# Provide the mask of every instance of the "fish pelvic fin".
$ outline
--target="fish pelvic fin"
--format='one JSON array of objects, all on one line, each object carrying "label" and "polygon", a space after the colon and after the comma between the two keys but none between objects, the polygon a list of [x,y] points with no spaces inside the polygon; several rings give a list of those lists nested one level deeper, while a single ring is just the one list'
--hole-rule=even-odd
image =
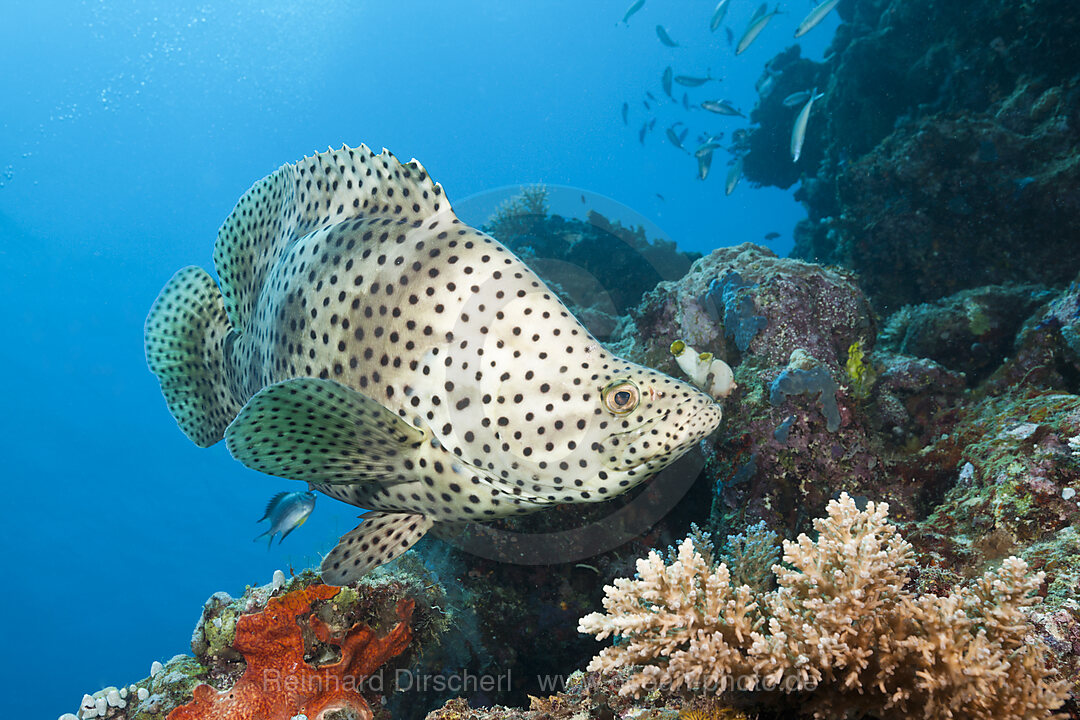
[{"label": "fish pelvic fin", "polygon": [[308,520],[309,515],[307,515],[290,527],[283,531],[279,539],[279,546],[287,536],[294,530],[298,528],[304,524]]},{"label": "fish pelvic fin", "polygon": [[328,379],[294,378],[267,387],[252,397],[226,431],[227,447],[234,457],[249,468],[272,475],[322,484],[347,484],[369,482],[391,482],[399,475],[412,476],[410,459],[427,439],[427,435],[380,404],[356,391]]},{"label": "fish pelvic fin", "polygon": [[226,351],[234,338],[221,292],[211,276],[202,268],[191,266],[179,270],[167,283],[152,306],[144,327],[145,356],[148,366],[158,379],[169,410],[185,434],[199,447],[208,447],[221,439],[226,428],[240,410],[242,403],[237,402],[228,385]]},{"label": "fish pelvic fin", "polygon": [[321,562],[321,573],[324,582],[335,585],[346,585],[357,581],[374,568],[390,561],[404,553],[432,527],[433,522],[420,514],[370,512],[362,516],[362,522],[354,529],[340,538],[338,545]]},{"label": "fish pelvic fin", "polygon": [[302,236],[350,220],[384,219],[418,227],[437,213],[452,212],[441,186],[433,182],[419,161],[402,162],[386,149],[376,153],[364,145],[319,153],[295,163],[285,165],[253,185],[241,198],[219,230],[214,250],[214,264],[221,281],[226,311],[234,327],[242,334],[249,332],[255,322],[255,310],[262,290],[280,261]]}]

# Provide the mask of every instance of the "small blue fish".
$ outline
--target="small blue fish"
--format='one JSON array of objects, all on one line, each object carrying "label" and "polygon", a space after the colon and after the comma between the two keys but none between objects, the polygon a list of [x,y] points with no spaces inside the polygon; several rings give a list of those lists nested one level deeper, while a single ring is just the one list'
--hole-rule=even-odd
[{"label": "small blue fish", "polygon": [[686,87],[698,87],[710,81],[719,81],[723,78],[713,78],[710,73],[703,77],[688,76],[682,75],[674,77],[674,82]]},{"label": "small blue fish", "polygon": [[269,529],[255,538],[257,540],[266,535],[270,536],[268,548],[272,543],[274,535],[281,533],[279,545],[290,532],[304,523],[314,509],[316,497],[314,493],[309,491],[280,492],[273,496],[268,503],[264,515],[258,522],[269,519],[270,523]]},{"label": "small blue fish", "polygon": [[635,0],[627,9],[622,20],[625,25],[628,25],[628,20],[643,7],[645,0]]},{"label": "small blue fish", "polygon": [[662,44],[668,47],[679,47],[679,44],[674,41],[662,25],[656,25],[656,33]]},{"label": "small blue fish", "polygon": [[710,31],[715,32],[722,22],[727,12],[730,0],[721,0],[715,8],[710,23]]},{"label": "small blue fish", "polygon": [[701,103],[701,107],[706,110],[718,114],[731,116],[746,117],[743,113],[735,107],[731,101],[725,100],[708,100]]}]

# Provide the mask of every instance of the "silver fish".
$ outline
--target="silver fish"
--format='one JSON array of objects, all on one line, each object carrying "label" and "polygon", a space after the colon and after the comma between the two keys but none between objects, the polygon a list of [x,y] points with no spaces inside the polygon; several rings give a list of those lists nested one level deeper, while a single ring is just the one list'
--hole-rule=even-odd
[{"label": "silver fish", "polygon": [[643,145],[647,131],[650,129],[650,125],[648,121],[645,122],[641,128],[639,132],[639,143]]},{"label": "silver fish", "polygon": [[772,18],[780,13],[780,9],[776,9],[771,13],[766,12],[755,18],[749,25],[736,45],[735,54],[738,55],[745,51],[750,45],[761,33]]},{"label": "silver fish", "polygon": [[710,151],[701,155],[697,155],[698,165],[698,178],[704,181],[707,177],[710,169],[713,156],[713,153]]},{"label": "silver fish", "polygon": [[728,9],[730,0],[720,0],[720,1],[715,8],[710,23],[710,31],[714,32],[720,26],[723,21]]},{"label": "silver fish", "polygon": [[710,81],[719,81],[719,78],[714,78],[709,75],[703,78],[699,77],[679,75],[681,76],[675,76],[674,81],[679,84],[691,88],[698,87]]},{"label": "silver fish", "polygon": [[213,255],[220,285],[201,267],[184,267],[164,286],[145,323],[146,358],[181,429],[200,447],[225,439],[232,456],[253,470],[310,483],[310,489],[373,511],[326,556],[321,569],[325,582],[345,585],[404,552],[437,523],[489,519],[537,511],[557,504],[598,502],[628,491],[674,461],[719,425],[720,407],[688,384],[609,354],[528,267],[493,238],[461,222],[420,163],[359,147],[328,151],[282,167],[249,189],[220,229]]},{"label": "silver fish", "polygon": [[662,87],[664,91],[668,96],[673,98],[672,93],[672,86],[673,74],[672,67],[666,67],[662,76]]},{"label": "silver fish", "polygon": [[710,100],[701,103],[701,107],[706,110],[718,114],[731,116],[746,117],[743,113],[732,105],[728,100]]},{"label": "silver fish", "polygon": [[715,150],[721,147],[721,144],[714,139],[710,139],[702,144],[694,151],[694,156],[700,158],[707,154],[711,154]]},{"label": "silver fish", "polygon": [[294,491],[275,494],[268,503],[264,515],[258,522],[269,520],[271,525],[267,531],[253,539],[257,540],[268,535],[271,546],[275,534],[281,533],[279,544],[295,529],[304,524],[314,509],[316,496],[313,492],[307,491]]},{"label": "silver fish", "polygon": [[681,138],[680,138],[678,133],[674,130],[674,126],[673,126],[666,129],[666,134],[670,142],[676,147],[680,149],[684,149]]},{"label": "silver fish", "polygon": [[768,97],[772,92],[772,90],[776,82],[776,76],[770,73],[768,73],[759,78],[755,85],[755,87],[760,97]]},{"label": "silver fish", "polygon": [[624,125],[628,125],[628,121],[629,103],[624,102],[621,109],[621,114]]},{"label": "silver fish", "polygon": [[811,95],[813,91],[807,90],[806,90],[793,93],[783,99],[782,104],[786,107],[794,107],[803,104]]},{"label": "silver fish", "polygon": [[835,8],[840,0],[826,0],[811,10],[809,14],[802,20],[795,31],[794,37],[798,38],[807,33],[817,25],[825,18],[827,14]]},{"label": "silver fish", "polygon": [[670,47],[680,47],[670,36],[666,30],[662,25],[656,25],[656,33],[663,45]]},{"label": "silver fish", "polygon": [[815,101],[823,96],[823,94],[816,94],[816,87],[796,118],[792,131],[790,147],[793,162],[797,162],[800,158],[810,115],[812,107]]},{"label": "silver fish", "polygon": [[740,156],[734,162],[728,172],[725,184],[725,194],[731,196],[742,176],[743,160]]},{"label": "silver fish", "polygon": [[645,0],[634,0],[626,11],[622,20],[623,24],[628,24],[628,20],[641,9],[645,3]]}]

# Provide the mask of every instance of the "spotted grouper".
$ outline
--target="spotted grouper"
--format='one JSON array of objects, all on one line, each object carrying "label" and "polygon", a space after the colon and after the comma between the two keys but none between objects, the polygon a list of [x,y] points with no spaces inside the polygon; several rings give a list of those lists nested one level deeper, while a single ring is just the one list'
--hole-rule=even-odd
[{"label": "spotted grouper", "polygon": [[180,428],[199,446],[208,447],[224,437],[233,456],[248,467],[276,476],[308,482],[312,489],[370,511],[322,561],[325,581],[345,585],[404,552],[437,523],[483,520],[536,511],[556,504],[600,502],[626,492],[668,465],[717,427],[722,413],[713,399],[681,381],[609,354],[526,265],[493,238],[459,221],[442,191],[417,161],[402,163],[385,149],[378,155],[364,146],[322,153],[282,167],[247,190],[220,229],[213,254],[220,285],[201,267],[184,267],[163,287],[144,326],[147,361]]}]

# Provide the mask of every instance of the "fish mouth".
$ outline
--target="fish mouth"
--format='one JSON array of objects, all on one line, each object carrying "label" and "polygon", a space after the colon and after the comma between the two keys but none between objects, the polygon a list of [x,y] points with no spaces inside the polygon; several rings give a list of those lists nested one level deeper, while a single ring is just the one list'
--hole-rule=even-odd
[{"label": "fish mouth", "polygon": [[632,429],[612,435],[612,440],[617,440],[620,447],[631,447],[658,426],[673,425],[668,436],[660,435],[661,442],[665,442],[670,446],[662,452],[652,453],[625,453],[616,465],[620,470],[634,470],[640,468],[667,464],[682,455],[696,442],[712,433],[718,427],[722,417],[721,406],[710,398],[706,400],[700,400],[701,406],[689,413],[677,414],[675,410],[669,410],[663,414],[650,419]]},{"label": "fish mouth", "polygon": [[[710,398],[701,400],[701,406],[688,413],[679,416],[672,433],[672,454],[676,456],[681,454],[692,445],[713,432],[719,426],[722,416],[721,406]],[[675,414],[669,412],[669,417]]]}]

